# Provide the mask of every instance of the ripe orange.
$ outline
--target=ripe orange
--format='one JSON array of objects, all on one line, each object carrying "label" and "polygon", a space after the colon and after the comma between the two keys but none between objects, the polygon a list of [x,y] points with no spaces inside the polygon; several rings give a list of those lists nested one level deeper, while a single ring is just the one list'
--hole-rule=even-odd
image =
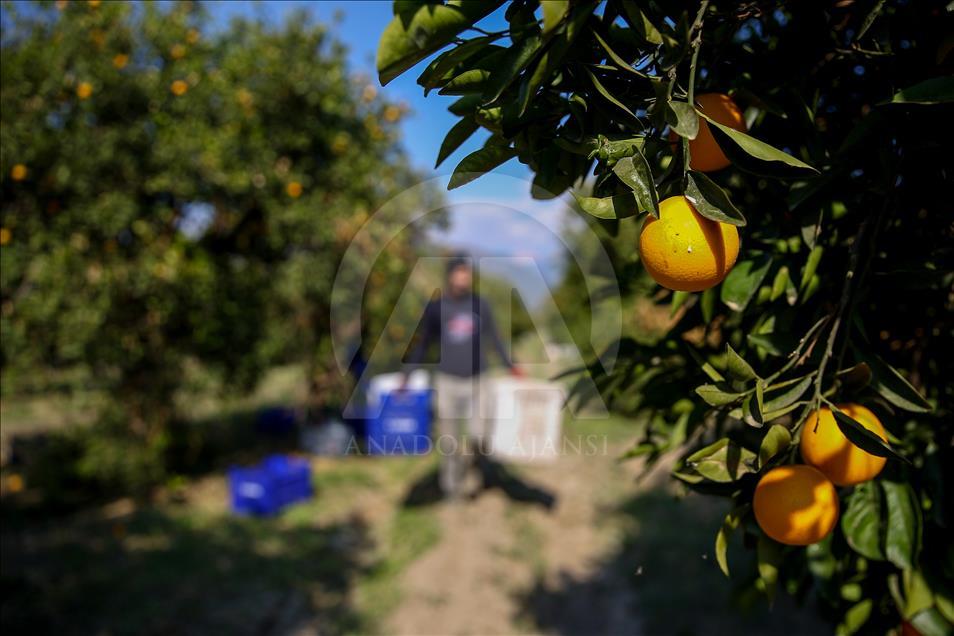
[{"label": "ripe orange", "polygon": [[12,232],[8,228],[4,227],[0,227],[0,246],[7,245],[11,241],[12,237]]},{"label": "ripe orange", "polygon": [[[699,117],[699,129],[696,138],[689,141],[690,159],[690,166],[694,171],[709,172],[719,170],[728,166],[730,162],[721,149],[715,139],[706,120]],[[742,111],[728,95],[717,93],[710,93],[695,96],[696,108],[718,123],[743,132],[747,130]],[[674,132],[670,132],[670,140],[675,141],[679,136]]]},{"label": "ripe orange", "polygon": [[293,198],[297,198],[301,196],[303,189],[302,185],[298,181],[293,181],[288,183],[286,187],[286,191],[289,196]]},{"label": "ripe orange", "polygon": [[644,266],[656,282],[669,289],[681,291],[703,291],[721,282],[735,264],[739,250],[739,236],[735,226],[707,219],[698,213],[685,196],[674,196],[662,201],[659,206],[659,220],[648,215],[641,231],[639,239],[639,249]]},{"label": "ripe orange", "polygon": [[114,56],[112,62],[114,67],[118,69],[123,69],[127,65],[129,58],[128,54],[119,53]]},{"label": "ripe orange", "polygon": [[76,89],[76,95],[80,98],[78,99],[84,100],[91,96],[93,92],[93,86],[88,82],[80,82]]},{"label": "ripe orange", "polygon": [[27,167],[23,164],[16,164],[11,168],[10,177],[15,181],[22,181],[27,177],[28,171]]},{"label": "ripe orange", "polygon": [[173,94],[177,96],[180,96],[184,94],[188,91],[188,85],[185,81],[181,80],[176,80],[171,83],[170,89]]},{"label": "ripe orange", "polygon": [[809,545],[821,541],[832,531],[839,517],[839,500],[833,484],[818,469],[805,465],[787,465],[772,469],[762,477],[756,488],[753,500],[753,509],[757,523],[766,534],[776,541],[790,545]]},{"label": "ripe orange", "polygon": [[[822,408],[809,416],[802,429],[800,447],[802,457],[805,462],[817,468],[836,484],[842,486],[853,485],[867,481],[878,475],[886,463],[885,458],[872,455],[851,443],[840,430],[829,408]],[[839,405],[841,410],[887,442],[887,438],[884,427],[875,415],[865,407],[855,404]]]}]

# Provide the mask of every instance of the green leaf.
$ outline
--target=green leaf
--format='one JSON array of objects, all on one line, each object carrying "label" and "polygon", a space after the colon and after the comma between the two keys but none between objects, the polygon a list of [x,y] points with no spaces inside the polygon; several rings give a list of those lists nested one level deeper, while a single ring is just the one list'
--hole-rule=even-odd
[{"label": "green leaf", "polygon": [[882,546],[885,529],[882,519],[882,500],[881,491],[876,481],[869,481],[864,483],[857,485],[847,499],[847,506],[841,518],[841,528],[850,547],[856,552],[869,559],[876,560],[885,560],[885,555]]},{"label": "green leaf", "polygon": [[759,377],[754,370],[728,343],[726,347],[727,370],[730,376],[742,381],[748,381]]},{"label": "green leaf", "polygon": [[773,281],[770,300],[774,301],[782,295],[791,284],[790,280],[788,267],[783,265],[777,272],[774,280]]},{"label": "green leaf", "polygon": [[921,394],[894,368],[872,352],[854,348],[856,356],[867,364],[871,371],[872,377],[871,384],[873,389],[893,405],[910,412],[925,413],[930,412],[934,409]]},{"label": "green leaf", "polygon": [[385,85],[421,60],[451,42],[459,33],[496,9],[502,3],[497,0],[485,2],[459,2],[451,4],[427,4],[416,7],[412,6],[394,17],[386,27],[379,41],[376,64],[381,84]]},{"label": "green leaf", "polygon": [[448,184],[448,190],[454,189],[472,181],[483,174],[492,170],[515,156],[517,151],[501,143],[489,143],[495,139],[491,138],[484,147],[466,156],[457,166]]},{"label": "green leaf", "polygon": [[864,599],[851,607],[846,611],[842,620],[835,632],[836,636],[850,636],[858,632],[869,619],[873,606],[873,601],[870,599]]},{"label": "green leaf", "polygon": [[544,33],[548,33],[558,26],[568,11],[569,4],[569,0],[550,0],[540,3],[543,13]]},{"label": "green leaf", "polygon": [[519,75],[532,61],[541,47],[542,39],[536,35],[530,35],[510,48],[493,70],[486,87],[484,97],[486,104],[496,101],[509,86],[516,80]]},{"label": "green leaf", "polygon": [[815,173],[819,173],[816,169],[796,158],[778,149],[747,134],[717,122],[700,111],[696,111],[711,125],[723,133],[738,147],[749,155],[764,162],[771,163],[780,163],[799,170],[805,170]]},{"label": "green leaf", "polygon": [[622,7],[624,16],[627,22],[641,37],[644,40],[650,44],[659,45],[663,43],[663,37],[659,31],[648,19],[635,2],[622,2]]},{"label": "green leaf", "polygon": [[703,292],[701,296],[700,303],[704,321],[707,324],[711,322],[714,314],[716,299],[716,289],[711,287]]},{"label": "green leaf", "polygon": [[624,104],[620,101],[607,90],[593,73],[588,69],[584,69],[591,82],[596,89],[598,93],[608,101],[629,115],[634,121],[638,122],[637,116]]},{"label": "green leaf", "polygon": [[670,310],[670,317],[674,316],[678,310],[685,302],[691,296],[690,292],[679,291],[675,291],[672,296]]},{"label": "green leaf", "polygon": [[472,119],[468,117],[461,120],[453,126],[446,136],[441,146],[435,166],[435,170],[451,154],[479,128],[478,124]]},{"label": "green leaf", "polygon": [[658,218],[658,196],[649,164],[637,147],[636,154],[620,159],[613,167],[613,173],[625,184],[632,189],[640,211],[649,212],[653,217]]},{"label": "green leaf", "polygon": [[474,68],[464,71],[447,82],[439,91],[439,95],[464,95],[482,92],[485,88],[492,72],[487,69]]},{"label": "green leaf", "polygon": [[924,81],[900,91],[893,96],[891,103],[937,104],[954,102],[954,76],[945,76],[931,79]]},{"label": "green leaf", "polygon": [[785,427],[781,425],[773,425],[767,432],[761,443],[758,456],[759,460],[758,466],[760,470],[774,457],[788,449],[791,444],[792,437],[790,431]]},{"label": "green leaf", "polygon": [[615,53],[607,42],[595,31],[592,32],[594,37],[607,54],[608,58],[615,63],[617,67],[641,78],[648,78],[648,76],[632,67],[628,62]]},{"label": "green leaf", "polygon": [[481,52],[497,38],[490,36],[485,36],[469,40],[442,54],[433,60],[417,79],[418,84],[424,87],[426,96],[428,90],[435,88],[443,84],[455,67]]},{"label": "green leaf", "polygon": [[702,173],[690,170],[688,173],[687,184],[685,195],[700,214],[708,219],[738,226],[746,226],[746,220],[739,210],[731,203],[726,192],[706,175]]},{"label": "green leaf", "polygon": [[769,598],[770,602],[774,600],[776,586],[778,579],[779,564],[781,563],[783,553],[782,545],[763,534],[759,534],[757,548],[757,557],[759,577],[764,591]]},{"label": "green leaf", "polygon": [[724,391],[717,386],[708,384],[697,387],[695,391],[707,404],[718,407],[730,404],[744,397],[746,393],[737,393]]},{"label": "green leaf", "polygon": [[804,269],[802,273],[799,289],[804,291],[815,272],[825,249],[821,246],[816,246],[811,250]]},{"label": "green leaf", "polygon": [[546,53],[539,59],[532,73],[527,73],[521,83],[518,93],[518,116],[521,117],[525,114],[531,102],[537,91],[547,77],[548,69],[548,58],[551,53]]},{"label": "green leaf", "polygon": [[671,101],[666,104],[665,115],[666,121],[674,132],[682,138],[691,140],[697,137],[699,129],[699,120],[697,112],[688,102]]},{"label": "green leaf", "polygon": [[648,19],[635,2],[622,2],[623,13],[626,20],[630,25],[641,37],[644,40],[650,44],[659,45],[663,43],[663,37],[659,31]]},{"label": "green leaf", "polygon": [[640,211],[634,194],[617,195],[604,198],[584,197],[572,192],[574,198],[583,211],[595,217],[602,219],[621,219],[634,216]]},{"label": "green leaf", "polygon": [[740,525],[742,518],[749,508],[748,504],[734,508],[726,515],[720,528],[716,536],[715,545],[715,554],[718,565],[727,578],[730,574],[727,559],[728,542],[731,535]]},{"label": "green leaf", "polygon": [[954,626],[950,623],[934,608],[921,611],[913,617],[909,621],[921,636],[950,636],[954,631]]},{"label": "green leaf", "polygon": [[727,483],[735,481],[745,474],[755,472],[753,465],[756,457],[753,452],[740,446],[727,438],[724,438],[686,458],[685,463],[699,474],[710,480],[721,483]]},{"label": "green leaf", "polygon": [[920,549],[921,522],[920,507],[917,502],[913,490],[909,484],[886,481],[880,481],[884,493],[887,512],[887,522],[885,544],[885,552],[887,559],[903,570],[915,567]]},{"label": "green leaf", "polygon": [[[783,393],[766,401],[765,406],[766,413],[772,412],[787,407],[793,403],[804,394],[811,384],[814,374],[810,374],[798,380],[790,389]],[[772,385],[765,390],[772,392]]]},{"label": "green leaf", "polygon": [[905,605],[902,611],[902,617],[909,618],[920,612],[933,606],[934,604],[934,596],[929,586],[922,573],[918,570],[903,570],[902,575],[905,601]]},{"label": "green leaf", "polygon": [[909,463],[907,459],[897,453],[883,440],[877,435],[849,416],[832,405],[831,409],[840,430],[848,439],[853,444],[868,453],[876,456],[897,459]]},{"label": "green leaf", "polygon": [[734,311],[739,312],[743,311],[758,289],[770,268],[772,263],[772,258],[766,255],[754,260],[746,260],[736,264],[722,283],[721,292],[721,301]]}]

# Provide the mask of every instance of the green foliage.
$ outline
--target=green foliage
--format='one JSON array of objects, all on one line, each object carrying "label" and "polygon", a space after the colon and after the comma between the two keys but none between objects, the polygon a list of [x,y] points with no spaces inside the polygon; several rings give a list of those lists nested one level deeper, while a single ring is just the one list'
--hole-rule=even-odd
[{"label": "green foliage", "polygon": [[[304,361],[316,402],[327,402],[346,385],[331,356],[328,318],[331,287],[342,253],[378,205],[419,180],[399,146],[396,125],[405,110],[378,97],[376,88],[347,71],[345,49],[321,26],[298,14],[280,29],[242,20],[210,35],[200,4],[70,3],[61,9],[50,4],[4,6],[2,53],[2,165],[0,319],[4,389],[14,391],[52,370],[77,369],[115,401],[101,416],[102,433],[88,436],[77,469],[78,476],[137,489],[161,477],[168,425],[179,416],[173,406],[186,363],[197,361],[235,392],[251,387],[268,365],[283,360]],[[382,302],[395,295],[408,268],[410,244],[420,233],[420,225],[403,233],[380,262],[388,273],[373,280],[369,290]],[[409,201],[388,220],[400,225],[412,209],[440,199]],[[379,305],[370,321],[380,323],[385,314]]]},{"label": "green foliage", "polygon": [[[775,588],[813,592],[840,633],[886,633],[907,619],[925,634],[951,633],[952,568],[950,478],[940,471],[954,438],[954,386],[947,352],[954,349],[950,290],[954,279],[947,171],[951,109],[950,9],[936,3],[876,2],[793,7],[704,1],[540,3],[518,0],[506,7],[507,29],[466,38],[466,25],[455,24],[455,39],[417,40],[417,49],[438,52],[439,73],[426,71],[420,82],[430,89],[452,86],[461,99],[450,108],[468,132],[480,125],[493,133],[495,161],[464,160],[457,172],[494,169],[510,152],[535,173],[534,196],[554,196],[596,174],[591,190],[573,195],[603,237],[623,290],[640,302],[664,302],[671,317],[665,338],[646,338],[644,330],[625,334],[613,369],[605,369],[597,356],[584,370],[611,409],[636,416],[633,455],[646,457],[649,466],[673,448],[681,451],[674,475],[690,488],[734,501],[716,545],[719,564],[727,572],[726,547],[734,529],[759,550],[755,587],[770,595]],[[852,443],[890,460],[874,483],[840,490],[845,514],[834,535],[808,549],[781,547],[763,536],[747,507],[760,474],[776,465],[798,461],[795,442],[810,411],[833,402],[865,402],[889,430],[888,445],[836,408],[837,424]],[[654,198],[683,194],[708,218],[741,226],[740,261],[718,287],[697,295],[673,294],[648,287],[634,247],[638,216],[655,213]],[[701,116],[733,165],[704,175],[689,170],[688,143],[697,133]],[[745,112],[748,134],[720,125],[696,109],[694,96],[703,91],[729,94]],[[572,271],[557,296],[579,297],[580,279]],[[386,36],[380,43],[384,59],[401,47]],[[672,144],[669,131],[684,138]]]}]

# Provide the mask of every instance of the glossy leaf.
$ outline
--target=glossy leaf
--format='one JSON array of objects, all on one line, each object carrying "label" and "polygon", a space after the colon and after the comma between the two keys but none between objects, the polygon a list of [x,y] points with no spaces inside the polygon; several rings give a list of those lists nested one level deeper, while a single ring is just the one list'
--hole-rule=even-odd
[{"label": "glossy leaf", "polygon": [[849,545],[854,551],[869,559],[876,560],[885,560],[883,546],[885,529],[882,517],[882,491],[876,482],[870,481],[856,486],[847,499],[847,505],[840,520],[842,531]]},{"label": "glossy leaf", "polygon": [[726,437],[717,442],[689,456],[686,460],[686,465],[692,468],[699,474],[712,481],[723,483],[735,481],[745,474],[755,472],[753,465],[756,457],[753,452],[740,446]]},{"label": "glossy leaf", "polygon": [[425,96],[428,90],[438,87],[451,78],[448,76],[458,64],[462,63],[481,52],[497,38],[489,36],[485,36],[472,39],[449,50],[437,57],[419,76],[417,82],[426,89]]},{"label": "glossy leaf", "polygon": [[700,111],[697,111],[701,117],[705,118],[709,124],[723,133],[737,146],[751,156],[762,161],[770,163],[781,163],[796,169],[818,173],[816,169],[796,158],[778,149],[747,134],[715,121]]},{"label": "glossy leaf", "polygon": [[484,93],[486,103],[495,102],[509,86],[517,79],[519,75],[532,61],[541,47],[542,39],[536,35],[531,35],[512,46],[493,68]]},{"label": "glossy leaf", "polygon": [[452,127],[446,136],[440,148],[435,166],[435,168],[439,167],[443,161],[466,141],[479,127],[473,119],[465,117]]},{"label": "glossy leaf", "polygon": [[585,68],[585,72],[589,78],[594,87],[601,96],[627,114],[633,121],[638,121],[638,119],[634,113],[624,104],[618,99],[607,89],[603,85],[593,73]]},{"label": "glossy leaf", "polygon": [[394,16],[383,32],[378,45],[376,64],[381,84],[385,85],[421,60],[449,43],[461,32],[475,22],[495,10],[502,2],[495,0],[485,2],[459,2],[455,4],[425,4],[408,10]]},{"label": "glossy leaf", "polygon": [[648,78],[648,76],[632,67],[627,61],[620,57],[600,35],[597,31],[593,31],[593,35],[597,42],[604,50],[609,58],[618,68],[641,78]]},{"label": "glossy leaf", "polygon": [[926,413],[933,410],[930,404],[898,371],[872,352],[856,348],[854,353],[867,364],[871,372],[871,387],[890,403],[909,412]]},{"label": "glossy leaf", "polygon": [[517,153],[514,149],[501,143],[488,143],[482,148],[466,156],[457,166],[448,184],[448,189],[454,189],[472,181],[485,173],[490,171],[514,157]]},{"label": "glossy leaf", "polygon": [[757,564],[759,576],[763,589],[771,602],[774,598],[778,577],[779,567],[782,560],[782,545],[776,542],[764,534],[760,534],[758,540],[756,551],[757,555]]},{"label": "glossy leaf", "polygon": [[792,438],[790,431],[785,427],[781,425],[773,425],[767,432],[760,445],[758,457],[759,461],[758,465],[760,470],[774,457],[788,449],[791,444]]},{"label": "glossy leaf", "polygon": [[873,455],[907,461],[904,457],[895,452],[887,443],[874,433],[836,407],[832,406],[831,409],[839,428],[852,444]]},{"label": "glossy leaf", "polygon": [[714,385],[707,385],[698,386],[695,391],[707,404],[718,407],[730,404],[744,397],[744,393],[727,392]]},{"label": "glossy leaf", "polygon": [[674,132],[681,137],[690,140],[694,139],[698,136],[699,126],[699,117],[696,111],[688,102],[670,101],[666,106],[665,115],[666,121]]},{"label": "glossy leaf", "polygon": [[625,184],[632,189],[640,211],[646,211],[658,219],[658,196],[649,164],[637,147],[635,154],[619,160],[613,167],[614,174]]},{"label": "glossy leaf", "polygon": [[885,556],[899,568],[908,569],[915,566],[920,549],[921,531],[921,521],[920,508],[910,484],[885,481],[880,481],[884,493],[887,517],[885,544]]},{"label": "glossy leaf", "polygon": [[741,381],[746,381],[758,378],[757,374],[754,370],[731,346],[727,344],[726,349],[727,370],[730,376]]},{"label": "glossy leaf", "polygon": [[574,191],[573,195],[577,203],[584,212],[601,219],[621,219],[634,216],[640,211],[634,194],[625,194],[602,198],[578,196]]},{"label": "glossy leaf", "polygon": [[541,3],[544,26],[544,33],[548,33],[558,26],[565,16],[569,7],[569,0],[550,0]]},{"label": "glossy leaf", "polygon": [[689,170],[685,195],[700,214],[708,219],[738,226],[746,226],[746,221],[743,215],[730,201],[725,191],[707,176],[702,173]]},{"label": "glossy leaf", "polygon": [[755,260],[746,260],[736,264],[722,283],[721,292],[721,301],[734,311],[739,312],[744,310],[762,283],[772,264],[772,259],[768,256],[764,256]]},{"label": "glossy leaf", "polygon": [[954,77],[946,76],[927,80],[902,90],[893,96],[891,103],[937,104],[954,102]]},{"label": "glossy leaf", "polygon": [[728,542],[731,535],[739,526],[744,515],[750,506],[744,505],[733,509],[726,515],[720,528],[716,536],[715,545],[715,554],[717,562],[724,575],[728,577],[730,574],[727,559]]}]

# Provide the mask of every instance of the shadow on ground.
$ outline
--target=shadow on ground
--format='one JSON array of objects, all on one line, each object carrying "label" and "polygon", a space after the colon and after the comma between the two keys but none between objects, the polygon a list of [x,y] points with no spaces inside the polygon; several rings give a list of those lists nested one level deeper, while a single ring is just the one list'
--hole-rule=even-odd
[{"label": "shadow on ground", "polygon": [[366,525],[357,517],[338,524],[291,527],[280,519],[247,519],[213,515],[200,517],[151,508],[134,513],[123,521],[95,520],[58,528],[56,522],[39,532],[34,526],[28,533],[6,526],[2,536],[2,623],[5,633],[107,634],[284,634],[303,629],[310,633],[337,634],[368,631],[350,602],[350,592],[356,580],[371,567],[366,558],[373,548]]},{"label": "shadow on ground", "polygon": [[[711,636],[727,634],[806,636],[830,633],[830,628],[818,621],[812,608],[799,608],[791,598],[781,595],[771,610],[764,597],[750,598],[745,604],[733,590],[748,572],[754,572],[754,562],[750,553],[737,546],[730,550],[729,559],[735,578],[727,581],[717,566],[713,554],[713,541],[725,511],[717,503],[693,496],[678,500],[659,490],[641,494],[627,501],[617,509],[607,511],[607,517],[621,517],[625,537],[618,550],[599,564],[594,575],[582,578],[562,574],[556,581],[539,579],[529,591],[520,597],[520,620],[528,622],[541,631],[570,636],[586,633],[614,633],[619,626],[629,626],[628,632],[661,636]],[[633,592],[631,608],[619,602],[620,595],[611,593],[616,585],[630,585]]]},{"label": "shadow on ground", "polygon": [[[557,498],[553,493],[526,480],[521,478],[512,470],[500,463],[481,456],[475,463],[481,479],[480,489],[472,495],[473,499],[479,497],[484,491],[498,489],[511,500],[516,502],[539,505],[548,510],[552,509],[557,504]],[[410,486],[403,502],[403,506],[414,507],[431,505],[445,499],[440,487],[438,469],[436,468],[424,475]]]}]

